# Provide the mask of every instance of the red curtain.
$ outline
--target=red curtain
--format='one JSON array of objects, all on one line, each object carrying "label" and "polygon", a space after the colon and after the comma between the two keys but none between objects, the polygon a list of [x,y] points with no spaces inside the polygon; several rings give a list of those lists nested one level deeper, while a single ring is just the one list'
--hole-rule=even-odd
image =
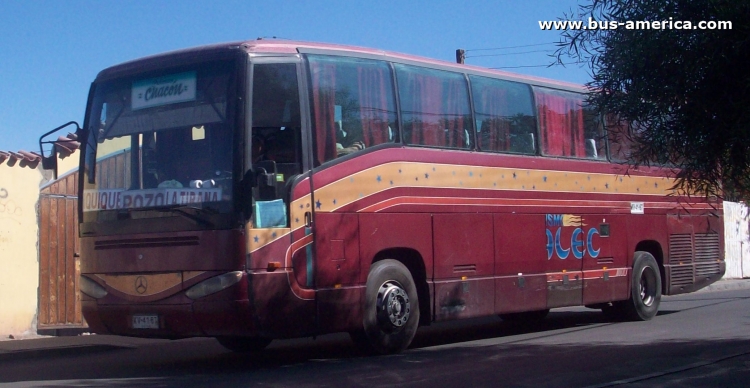
[{"label": "red curtain", "polygon": [[336,66],[332,64],[327,64],[311,61],[310,66],[312,75],[313,103],[317,163],[320,164],[326,161],[334,159],[336,155],[335,106]]},{"label": "red curtain", "polygon": [[535,87],[535,94],[538,111],[544,154],[556,156],[570,156],[585,157],[584,125],[583,102],[581,98],[572,94],[548,92]]},{"label": "red curtain", "polygon": [[464,121],[465,117],[463,113],[468,112],[467,99],[467,91],[465,83],[454,80],[449,80],[446,90],[445,103],[445,110],[446,116],[445,121],[445,134],[447,138],[447,142],[446,146],[456,148],[465,148],[466,144],[466,137]]},{"label": "red curtain", "polygon": [[475,101],[482,122],[480,130],[481,138],[481,149],[488,151],[507,151],[510,147],[510,121],[504,115],[504,107],[508,105],[507,96],[507,90],[499,88],[482,88],[479,99]]},{"label": "red curtain", "polygon": [[406,88],[410,93],[409,100],[404,109],[410,117],[405,119],[406,122],[412,121],[411,139],[406,139],[413,144],[418,144],[438,146],[445,146],[446,138],[440,122],[442,110],[442,86],[438,79],[429,76],[413,72],[409,72]]},{"label": "red curtain", "polygon": [[388,134],[389,116],[389,110],[387,94],[390,90],[389,73],[388,75],[384,69],[372,67],[366,68],[361,67],[357,68],[359,92],[360,114],[361,119],[363,140],[366,146],[368,147],[390,141]]},{"label": "red curtain", "polygon": [[466,129],[469,127],[465,121],[470,115],[468,92],[465,80],[460,74],[420,69],[404,66],[397,69],[399,80],[399,90],[402,106],[402,116],[406,125],[410,130],[407,134],[406,143],[442,147],[467,148]]}]

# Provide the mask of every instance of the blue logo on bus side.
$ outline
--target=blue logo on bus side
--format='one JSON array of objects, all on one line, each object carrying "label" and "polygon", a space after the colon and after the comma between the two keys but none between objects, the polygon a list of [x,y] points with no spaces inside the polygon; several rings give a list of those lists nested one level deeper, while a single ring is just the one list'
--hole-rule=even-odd
[{"label": "blue logo on bus side", "polygon": [[[546,249],[549,261],[554,255],[563,260],[567,259],[571,252],[576,259],[582,259],[586,252],[593,258],[599,257],[600,249],[595,249],[593,241],[594,235],[599,235],[598,229],[594,227],[590,228],[586,231],[586,238],[584,242],[580,235],[584,233],[580,216],[549,214],[546,217],[546,223],[547,227],[546,232],[547,240]],[[563,248],[561,234],[562,228],[566,226],[577,226],[571,235],[570,248]],[[556,231],[553,233],[550,227],[557,227]]]}]

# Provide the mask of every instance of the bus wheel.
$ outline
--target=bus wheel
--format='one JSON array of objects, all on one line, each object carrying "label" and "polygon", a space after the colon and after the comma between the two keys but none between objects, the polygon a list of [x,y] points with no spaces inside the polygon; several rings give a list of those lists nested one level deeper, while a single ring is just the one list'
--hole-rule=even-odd
[{"label": "bus wheel", "polygon": [[548,314],[550,310],[548,309],[544,309],[542,310],[529,311],[525,312],[511,313],[500,314],[499,316],[502,320],[511,322],[522,323],[535,323],[540,321],[544,319]]},{"label": "bus wheel", "polygon": [[217,341],[226,348],[234,352],[253,352],[262,350],[268,346],[272,341],[272,339],[260,337],[216,337]]},{"label": "bus wheel", "polygon": [[624,318],[631,320],[637,320],[644,321],[649,320],[657,314],[661,296],[661,290],[662,286],[658,264],[652,255],[647,252],[640,251],[635,252],[633,270],[631,281],[631,295],[629,300],[615,303],[613,307],[617,308]]},{"label": "bus wheel", "polygon": [[416,287],[409,271],[403,264],[395,260],[387,259],[373,263],[367,281],[363,316],[363,325],[364,333],[372,350],[381,354],[397,353],[406,349],[414,338],[418,326],[420,315],[419,304]]}]

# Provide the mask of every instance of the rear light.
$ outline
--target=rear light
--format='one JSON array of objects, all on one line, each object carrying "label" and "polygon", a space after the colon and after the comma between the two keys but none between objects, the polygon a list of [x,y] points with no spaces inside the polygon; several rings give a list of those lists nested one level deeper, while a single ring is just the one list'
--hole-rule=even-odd
[{"label": "rear light", "polygon": [[235,272],[226,273],[206,280],[201,282],[187,290],[185,294],[188,297],[192,299],[198,299],[225,289],[239,282],[243,275],[243,271],[233,271]]},{"label": "rear light", "polygon": [[107,291],[100,285],[86,276],[80,276],[80,288],[81,292],[93,298],[98,299],[102,298],[107,295]]}]

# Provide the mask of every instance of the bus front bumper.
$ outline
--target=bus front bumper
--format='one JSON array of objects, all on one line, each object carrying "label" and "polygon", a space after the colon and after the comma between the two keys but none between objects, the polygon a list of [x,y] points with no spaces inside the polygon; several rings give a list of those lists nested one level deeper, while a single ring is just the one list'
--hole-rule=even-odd
[{"label": "bus front bumper", "polygon": [[103,334],[112,334],[139,337],[162,338],[180,338],[201,336],[256,335],[257,331],[251,311],[251,303],[247,300],[225,301],[198,301],[182,304],[99,304],[94,300],[83,300],[82,307],[84,316],[92,332]]}]

